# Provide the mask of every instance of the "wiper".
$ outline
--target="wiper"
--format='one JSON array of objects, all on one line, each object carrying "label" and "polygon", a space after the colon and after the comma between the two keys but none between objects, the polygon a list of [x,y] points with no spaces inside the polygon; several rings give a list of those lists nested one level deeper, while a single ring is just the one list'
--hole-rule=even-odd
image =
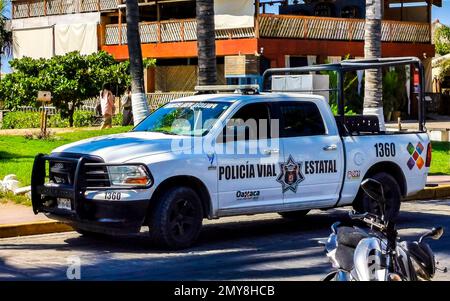
[{"label": "wiper", "polygon": [[174,135],[178,136],[179,134],[171,132],[172,131],[162,130],[154,130],[152,131],[148,131],[150,132],[161,133],[169,135]]}]

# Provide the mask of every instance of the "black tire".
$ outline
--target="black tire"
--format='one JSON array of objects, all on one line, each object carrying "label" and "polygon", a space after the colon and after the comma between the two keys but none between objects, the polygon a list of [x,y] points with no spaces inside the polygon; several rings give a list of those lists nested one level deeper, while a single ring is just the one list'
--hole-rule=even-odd
[{"label": "black tire", "polygon": [[299,210],[297,211],[281,212],[277,213],[284,218],[289,219],[300,219],[307,215],[308,214],[310,210]]},{"label": "black tire", "polygon": [[[385,195],[386,203],[386,209],[385,220],[395,222],[397,219],[400,211],[401,203],[401,193],[399,185],[393,176],[389,174],[385,173],[378,173],[370,177],[378,181],[382,184]],[[362,212],[367,212],[375,214],[380,215],[380,209],[378,203],[363,192],[359,205],[357,202],[354,206],[355,210]]]},{"label": "black tire", "polygon": [[175,187],[161,194],[157,204],[151,214],[149,225],[150,236],[155,243],[160,246],[172,249],[180,249],[189,247],[195,242],[199,235],[202,226],[203,214],[202,204],[200,199],[196,193],[192,189],[185,187]]}]

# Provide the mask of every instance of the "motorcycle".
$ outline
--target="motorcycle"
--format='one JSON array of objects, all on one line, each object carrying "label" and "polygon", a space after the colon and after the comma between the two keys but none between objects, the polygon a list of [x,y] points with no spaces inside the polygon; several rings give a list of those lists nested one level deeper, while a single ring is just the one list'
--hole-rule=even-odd
[{"label": "motorcycle", "polygon": [[[442,227],[437,227],[425,233],[416,241],[400,241],[394,222],[386,218],[386,203],[382,184],[378,181],[370,178],[364,180],[361,184],[363,191],[378,204],[380,214],[349,212],[352,222],[349,226],[339,222],[334,223],[331,228],[332,232],[325,243],[325,251],[334,269],[322,280],[327,281],[427,281],[433,278],[437,270],[447,273],[447,268],[441,269],[437,268],[434,254],[429,245],[424,241],[428,238],[439,240],[445,231]],[[360,227],[354,224],[363,224],[364,228]]]}]

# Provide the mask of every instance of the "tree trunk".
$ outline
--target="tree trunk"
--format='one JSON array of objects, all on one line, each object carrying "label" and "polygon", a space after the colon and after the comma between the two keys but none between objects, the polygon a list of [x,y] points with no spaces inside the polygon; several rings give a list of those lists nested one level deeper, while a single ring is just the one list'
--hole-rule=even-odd
[{"label": "tree trunk", "polygon": [[197,31],[198,61],[198,85],[215,85],[217,81],[216,52],[215,45],[215,34],[214,11],[214,0],[196,0],[196,7]]},{"label": "tree trunk", "polygon": [[131,86],[131,91],[132,107],[134,123],[136,125],[149,115],[149,110],[146,96],[144,86],[143,63],[139,27],[139,13],[138,0],[127,0],[126,3],[127,38],[128,42],[128,48],[130,60]]},{"label": "tree trunk", "polygon": [[[382,0],[366,0],[366,11],[365,30],[364,39],[365,41],[364,48],[365,59],[381,58],[381,32],[382,24],[381,20],[382,10]],[[365,86],[364,109],[364,115],[375,115],[379,118],[381,130],[385,130],[385,124],[384,120],[382,96],[383,92],[382,87],[382,70],[380,69],[365,70]]]}]

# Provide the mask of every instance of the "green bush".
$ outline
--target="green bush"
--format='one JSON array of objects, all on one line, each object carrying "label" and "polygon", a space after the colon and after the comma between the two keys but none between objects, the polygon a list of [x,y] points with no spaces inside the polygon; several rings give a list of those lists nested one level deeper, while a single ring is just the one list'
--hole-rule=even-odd
[{"label": "green bush", "polygon": [[19,112],[9,112],[4,116],[2,124],[2,129],[13,129],[34,128],[40,128],[40,112],[23,112],[17,111]]},{"label": "green bush", "polygon": [[66,118],[62,118],[60,114],[50,115],[47,121],[47,126],[53,128],[64,128],[69,127],[69,120]]},{"label": "green bush", "polygon": [[112,125],[115,126],[120,126],[122,125],[123,115],[122,113],[117,113],[119,114],[114,115],[112,121]]},{"label": "green bush", "polygon": [[78,110],[74,112],[74,117],[73,115],[74,121],[74,126],[77,127],[86,127],[93,126],[95,118],[95,113],[91,111],[79,110]]},{"label": "green bush", "polygon": [[[13,129],[36,128],[40,127],[40,112],[25,112],[17,111],[15,112],[8,112],[5,116],[1,128],[4,129]],[[59,114],[48,116],[47,123],[47,127],[52,128],[61,128],[68,127],[69,123],[67,119],[63,119]]]}]

